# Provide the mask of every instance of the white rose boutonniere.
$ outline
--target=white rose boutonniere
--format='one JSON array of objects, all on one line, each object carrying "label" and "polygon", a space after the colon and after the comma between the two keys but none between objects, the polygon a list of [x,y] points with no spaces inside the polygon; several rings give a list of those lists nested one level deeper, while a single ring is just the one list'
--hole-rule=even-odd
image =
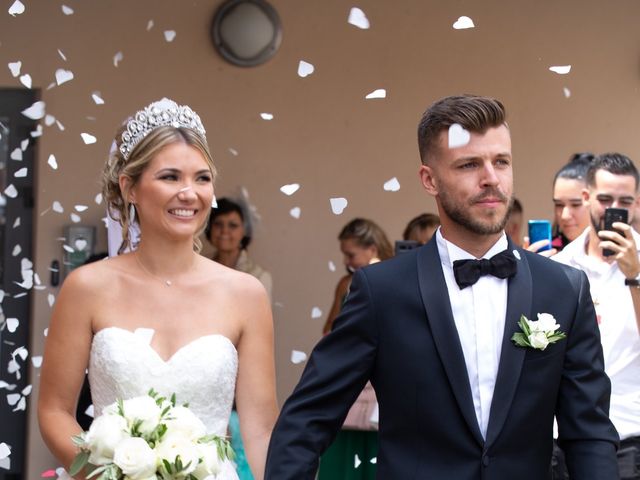
[{"label": "white rose boutonniere", "polygon": [[518,323],[522,331],[514,334],[512,340],[517,346],[526,347],[542,350],[546,349],[549,344],[555,343],[562,339],[566,338],[566,334],[558,330],[560,326],[552,315],[547,313],[538,313],[538,320],[534,321],[527,319],[525,315],[522,315]]}]

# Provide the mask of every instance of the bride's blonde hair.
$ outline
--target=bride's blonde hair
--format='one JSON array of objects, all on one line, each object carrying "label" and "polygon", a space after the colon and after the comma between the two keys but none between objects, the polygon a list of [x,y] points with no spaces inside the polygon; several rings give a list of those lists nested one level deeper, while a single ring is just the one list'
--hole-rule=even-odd
[{"label": "bride's blonde hair", "polygon": [[[142,174],[159,151],[172,144],[180,142],[195,148],[202,154],[210,169],[214,182],[217,173],[206,139],[203,135],[192,129],[185,127],[161,126],[154,129],[134,147],[126,160],[121,152],[122,134],[127,128],[125,123],[117,132],[115,138],[116,144],[109,156],[102,173],[102,193],[107,206],[109,216],[122,227],[122,242],[118,250],[119,254],[131,247],[129,228],[133,221],[130,210],[131,204],[128,200],[128,192],[123,192],[120,187],[119,179],[122,174],[130,179],[129,189],[137,184]],[[202,243],[199,237],[206,227],[208,221],[208,217],[194,237],[194,248],[198,253],[202,248]]]}]

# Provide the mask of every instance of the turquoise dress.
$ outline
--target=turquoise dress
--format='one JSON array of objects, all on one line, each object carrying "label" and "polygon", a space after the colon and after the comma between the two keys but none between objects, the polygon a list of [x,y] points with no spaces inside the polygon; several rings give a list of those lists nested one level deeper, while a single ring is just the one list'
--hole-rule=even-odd
[{"label": "turquoise dress", "polygon": [[247,461],[241,436],[240,431],[239,417],[235,408],[231,413],[228,426],[231,438],[231,445],[235,453],[236,471],[240,480],[254,480],[254,479]]}]

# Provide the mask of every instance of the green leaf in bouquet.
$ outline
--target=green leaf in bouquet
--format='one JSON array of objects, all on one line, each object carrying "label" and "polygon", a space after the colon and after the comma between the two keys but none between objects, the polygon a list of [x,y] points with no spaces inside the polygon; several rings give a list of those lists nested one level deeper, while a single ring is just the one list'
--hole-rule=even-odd
[{"label": "green leaf in bouquet", "polygon": [[531,345],[530,344],[527,337],[524,333],[518,332],[513,335],[511,340],[518,346],[523,347],[528,347]]},{"label": "green leaf in bouquet", "polygon": [[168,460],[164,459],[162,459],[163,464],[165,469],[168,474],[171,474],[172,472],[172,465]]},{"label": "green leaf in bouquet", "polygon": [[75,446],[82,448],[86,445],[86,441],[84,436],[84,432],[80,434],[72,436],[72,442],[73,442]]},{"label": "green leaf in bouquet", "polygon": [[86,450],[82,450],[77,454],[72,463],[69,469],[69,475],[73,477],[82,471],[87,464],[90,456],[90,452]]},{"label": "green leaf in bouquet", "polygon": [[119,398],[117,401],[118,409],[118,414],[123,417],[125,417],[124,406],[123,400]]},{"label": "green leaf in bouquet", "polygon": [[176,395],[177,394],[173,393],[170,398],[170,401],[173,407],[177,406],[176,405]]}]

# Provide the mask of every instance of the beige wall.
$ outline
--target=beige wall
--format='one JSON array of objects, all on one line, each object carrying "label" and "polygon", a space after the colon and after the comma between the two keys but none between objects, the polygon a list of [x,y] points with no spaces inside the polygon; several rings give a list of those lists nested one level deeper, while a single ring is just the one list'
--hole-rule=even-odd
[{"label": "beige wall", "polygon": [[[98,191],[98,174],[117,125],[132,111],[165,95],[192,106],[202,116],[221,173],[217,187],[219,197],[244,185],[263,218],[251,252],[273,274],[279,396],[286,399],[303,368],[288,361],[292,348],[308,352],[319,338],[323,319],[311,319],[311,309],[318,305],[326,315],[336,282],[343,271],[335,236],[342,225],[355,216],[368,216],[380,223],[392,239],[398,239],[407,220],[423,211],[434,211],[434,202],[421,191],[417,180],[416,123],[425,106],[439,97],[466,91],[498,96],[508,107],[515,157],[515,192],[523,200],[526,218],[551,216],[550,181],[553,172],[575,151],[618,150],[638,158],[640,114],[638,57],[640,5],[636,0],[605,0],[451,2],[418,0],[357,2],[370,18],[371,30],[359,30],[346,22],[351,3],[334,0],[315,1],[273,0],[285,25],[282,48],[273,60],[259,68],[241,69],[225,64],[211,48],[207,29],[218,1],[158,1],[154,0],[83,2],[68,0],[76,14],[64,17],[59,2],[26,1],[26,12],[15,18],[0,12],[0,86],[19,86],[5,65],[20,59],[47,103],[47,111],[64,123],[65,131],[47,126],[38,148],[35,268],[45,279],[50,261],[63,255],[59,238],[75,203],[91,205],[82,222],[100,226],[104,208],[92,202]],[[34,292],[31,354],[40,355],[50,312],[45,291]],[[55,464],[42,445],[32,414],[29,429],[30,479]],[[60,66],[74,71],[72,82],[46,90]],[[342,196],[350,202],[341,216],[332,215],[328,198]],[[471,16],[477,28],[456,32],[451,25],[461,15]],[[315,74],[303,79],[295,74],[301,58],[315,65]],[[302,189],[290,198],[279,192],[280,185],[299,182]],[[378,88],[387,88],[387,99],[364,101],[364,95]],[[402,187],[395,193],[383,191],[382,184],[395,175]],[[548,71],[548,66],[572,64],[571,74],[563,76]],[[95,145],[83,145],[79,133],[88,132],[99,138]],[[107,103],[97,107],[89,95],[98,89]],[[170,28],[178,33],[172,44],[164,41],[162,31]],[[65,214],[47,211],[55,199],[63,203]],[[53,172],[45,162],[54,153],[61,167]],[[295,205],[302,209],[301,219],[293,219],[288,212]],[[122,50],[123,61],[116,69],[111,58]],[[259,112],[271,112],[276,117],[270,122],[260,119]],[[328,271],[329,260],[339,266],[336,272]],[[56,50],[61,48],[68,60],[63,62]],[[563,87],[571,89],[571,98],[564,97]],[[156,26],[145,30],[151,18]]]}]

